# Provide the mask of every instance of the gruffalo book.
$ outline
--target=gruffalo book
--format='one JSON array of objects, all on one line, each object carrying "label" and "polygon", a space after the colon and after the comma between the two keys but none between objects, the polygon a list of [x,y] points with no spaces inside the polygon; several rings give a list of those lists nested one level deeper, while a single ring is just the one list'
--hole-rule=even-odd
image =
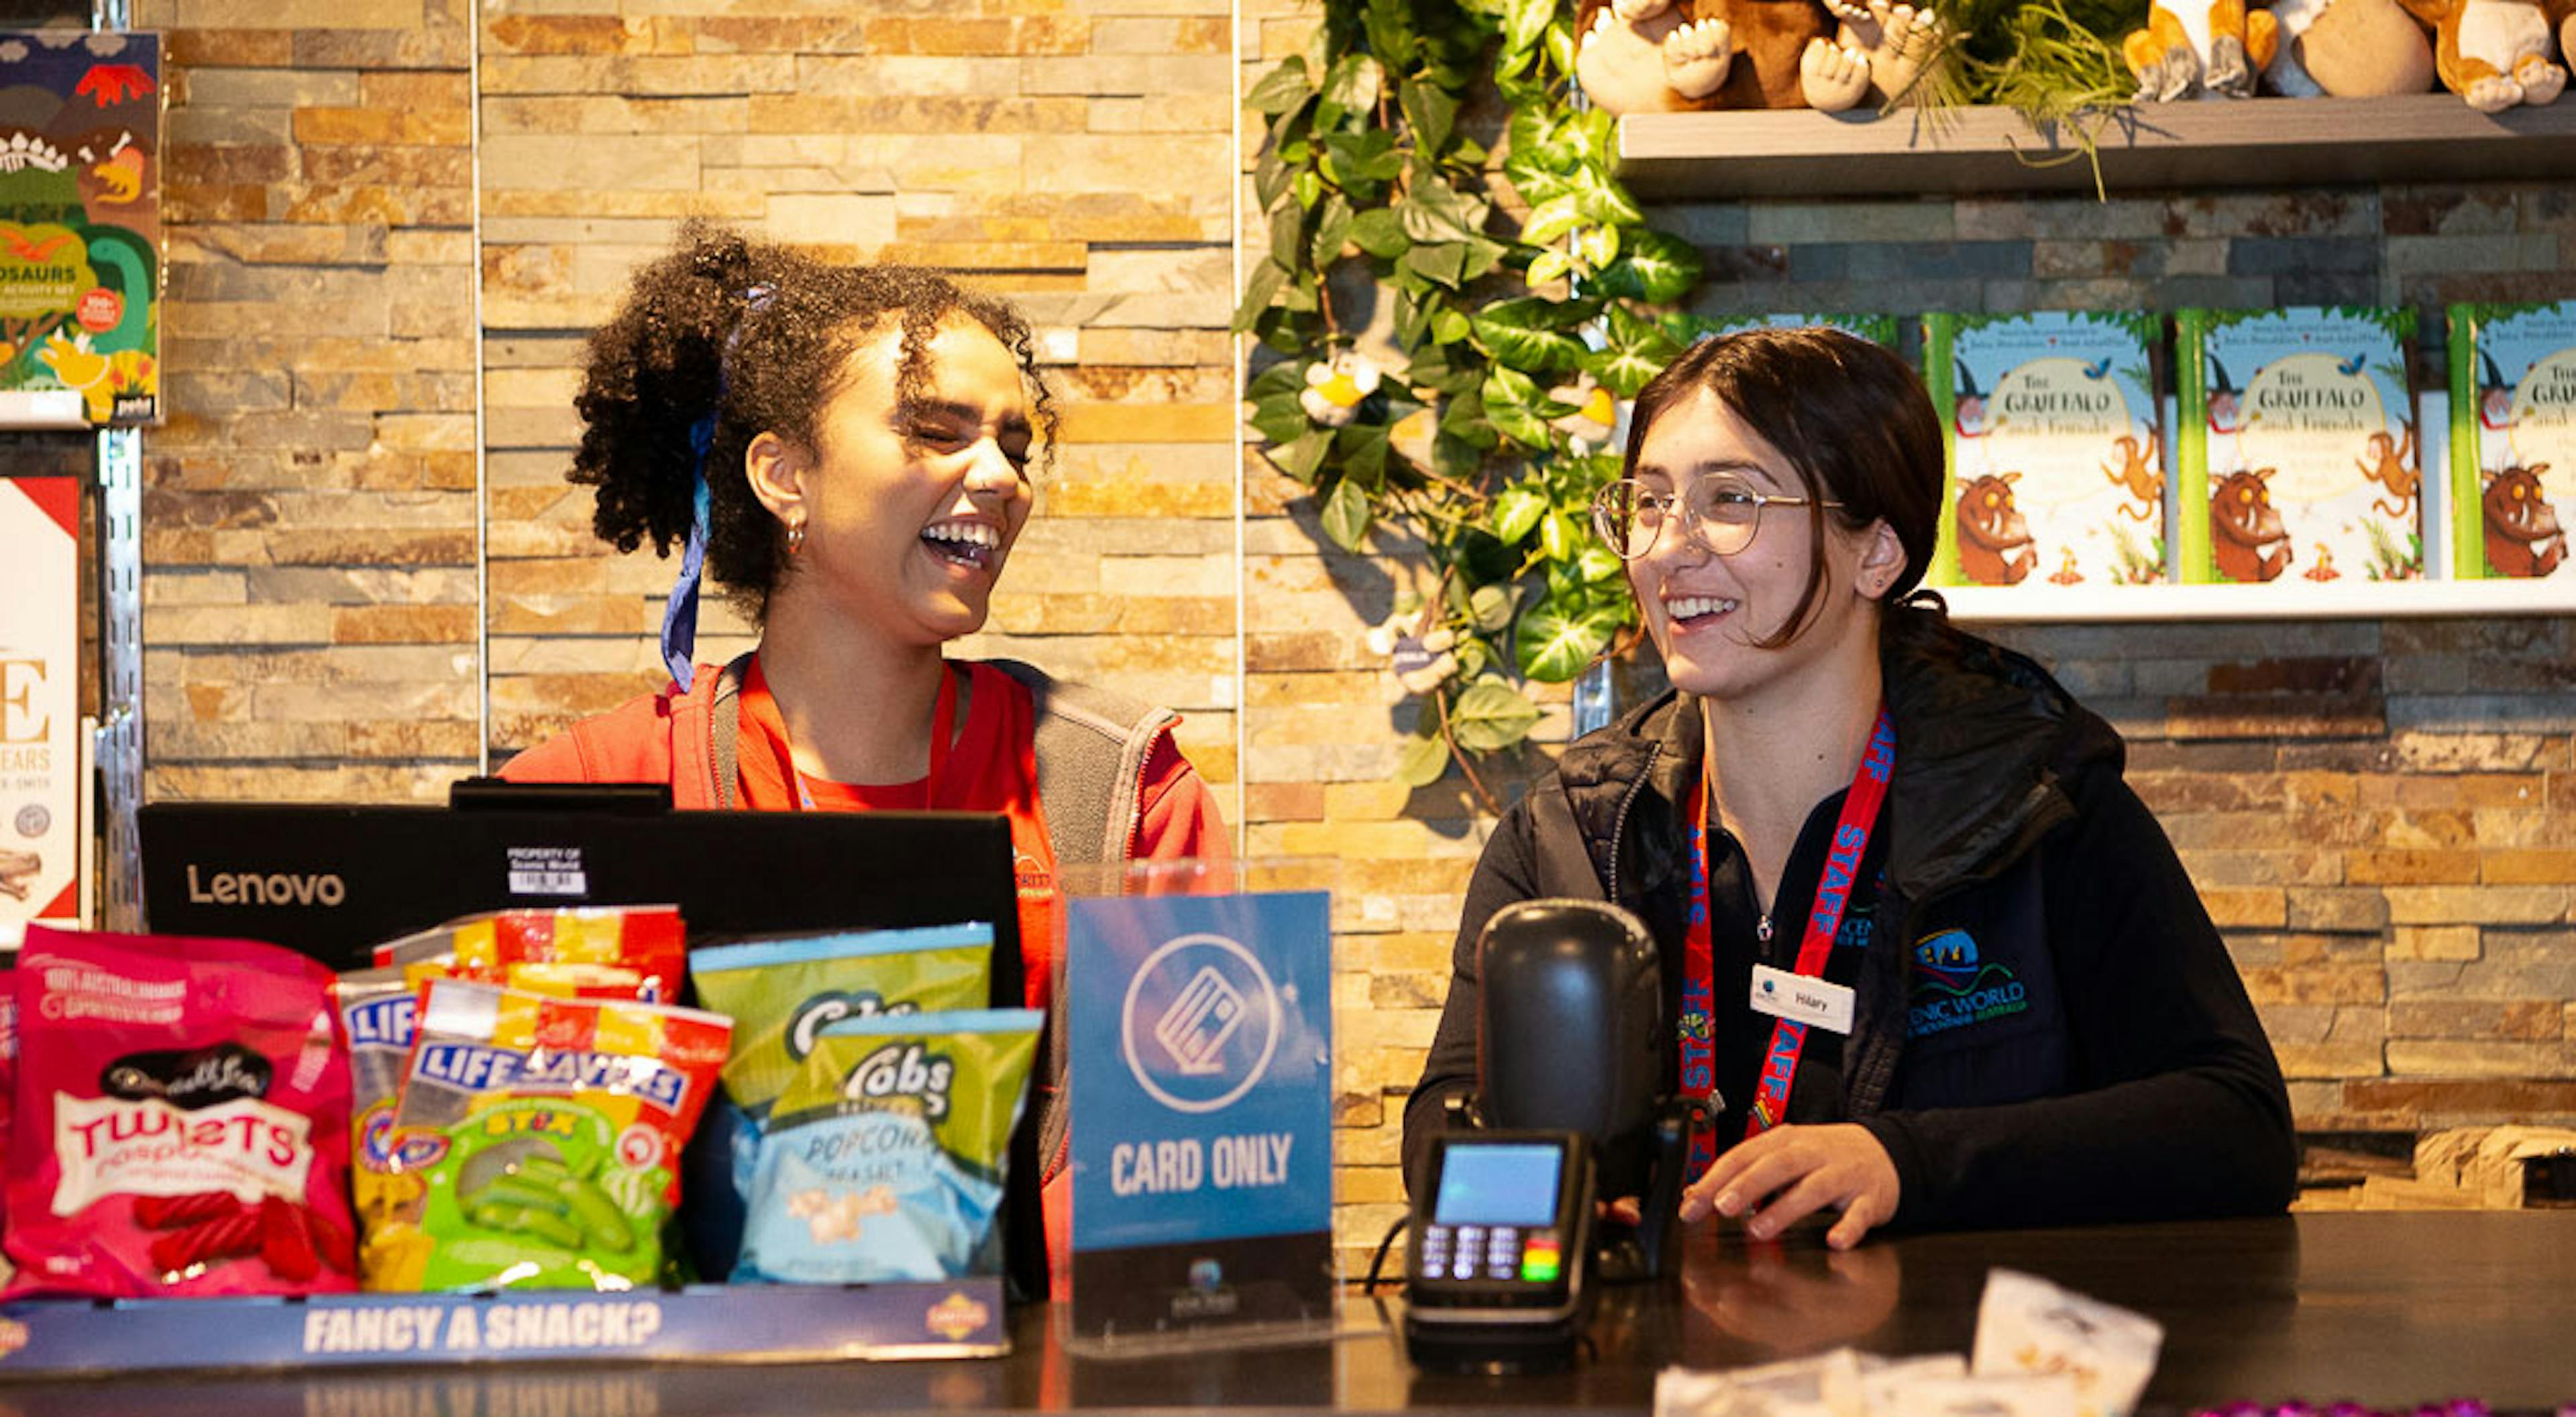
[{"label": "gruffalo book", "polygon": [[2423,517],[2415,413],[2407,360],[2416,327],[2413,310],[2359,307],[2292,307],[2257,311],[2182,310],[2176,313],[2177,455],[2180,566],[2183,581],[2324,586],[2339,580],[2406,581],[2423,576]]},{"label": "gruffalo book", "polygon": [[1930,314],[1924,320],[1924,375],[1943,422],[1947,460],[1946,515],[1929,580],[1948,585],[2120,586],[2166,580],[2168,511],[2160,412],[2155,396],[2154,356],[2162,341],[2162,316],[2153,313],[2037,312],[2007,315]]},{"label": "gruffalo book", "polygon": [[2568,574],[2568,539],[2555,504],[2576,480],[2576,301],[2526,305],[2453,305],[2449,313],[2451,573],[2455,578],[2534,578]]}]

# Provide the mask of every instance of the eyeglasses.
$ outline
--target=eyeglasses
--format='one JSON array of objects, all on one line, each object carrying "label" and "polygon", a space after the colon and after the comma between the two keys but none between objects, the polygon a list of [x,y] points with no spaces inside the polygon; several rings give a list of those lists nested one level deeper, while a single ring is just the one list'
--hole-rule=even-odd
[{"label": "eyeglasses", "polygon": [[1717,556],[1739,553],[1756,538],[1763,509],[1771,505],[1843,507],[1840,501],[1768,495],[1731,476],[1712,474],[1690,481],[1679,494],[1655,491],[1633,478],[1609,482],[1592,499],[1594,531],[1622,561],[1639,560],[1654,548],[1666,522],[1678,512],[1685,534]]}]

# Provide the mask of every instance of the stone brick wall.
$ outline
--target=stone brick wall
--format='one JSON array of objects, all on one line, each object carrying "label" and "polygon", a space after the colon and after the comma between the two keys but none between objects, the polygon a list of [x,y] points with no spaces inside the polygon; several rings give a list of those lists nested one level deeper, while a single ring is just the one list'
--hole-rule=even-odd
[{"label": "stone brick wall", "polygon": [[169,422],[145,435],[144,560],[147,795],[159,797],[432,798],[479,761],[478,559],[470,5],[464,0],[139,0],[133,22],[165,32],[168,101],[163,189],[168,267],[163,349]]}]

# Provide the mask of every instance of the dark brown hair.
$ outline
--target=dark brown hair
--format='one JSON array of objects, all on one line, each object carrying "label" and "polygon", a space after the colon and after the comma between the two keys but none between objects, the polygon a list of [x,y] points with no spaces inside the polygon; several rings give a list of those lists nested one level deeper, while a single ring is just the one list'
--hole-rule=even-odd
[{"label": "dark brown hair", "polygon": [[928,345],[944,321],[963,316],[991,333],[1011,352],[1029,385],[1037,423],[1051,457],[1055,418],[1026,322],[999,299],[964,290],[937,272],[901,265],[837,266],[702,221],[684,225],[675,250],[638,270],[622,309],[590,339],[584,385],[575,403],[585,425],[569,481],[598,488],[593,529],[624,553],[650,539],[663,556],[689,535],[699,466],[692,435],[701,419],[715,417],[704,462],[710,497],[706,569],[757,622],[788,563],[784,529],[757,499],[742,472],[747,445],[764,430],[815,448],[822,411],[851,382],[851,353],[894,320],[902,329],[895,395],[904,407],[927,396]]},{"label": "dark brown hair", "polygon": [[1832,328],[1754,329],[1705,340],[1688,348],[1639,392],[1631,416],[1623,472],[1633,477],[1646,435],[1657,419],[1697,390],[1707,390],[1785,457],[1811,501],[1806,508],[1812,535],[1808,578],[1794,612],[1762,647],[1781,648],[1806,629],[1824,591],[1824,499],[1844,504],[1832,513],[1845,528],[1856,531],[1882,519],[1893,530],[1906,556],[1906,566],[1883,597],[1885,630],[1927,614],[1937,623],[1943,614],[1938,594],[1917,591],[1937,541],[1945,459],[1939,420],[1919,377],[1900,357],[1874,342]]}]

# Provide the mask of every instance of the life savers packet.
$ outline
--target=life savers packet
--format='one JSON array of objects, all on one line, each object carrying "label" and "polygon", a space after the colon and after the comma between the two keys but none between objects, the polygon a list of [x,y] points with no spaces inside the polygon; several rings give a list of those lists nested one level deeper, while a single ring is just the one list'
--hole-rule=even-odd
[{"label": "life savers packet", "polygon": [[661,1265],[661,1231],[679,1201],[679,1152],[715,1085],[731,1032],[728,1020],[699,1010],[619,1001],[560,999],[455,980],[436,980],[420,996],[414,1042],[394,1118],[396,1170],[426,1179],[419,1227],[429,1240],[420,1287],[434,1291],[495,1287],[623,1290],[654,1283]]},{"label": "life savers packet", "polygon": [[19,957],[19,1053],[8,1159],[8,1252],[19,1267],[10,1291],[114,1297],[342,1292],[355,1287],[347,1194],[349,1079],[325,966],[280,947],[248,941],[76,933],[31,926]]},{"label": "life savers packet", "polygon": [[1023,1108],[1043,1012],[1007,1009],[847,1019],[820,1029],[795,1081],[778,1097],[760,1144],[737,1280],[820,1283],[928,1280],[1001,1271],[1001,1235],[996,1220],[1004,1196],[1009,1140]]}]

